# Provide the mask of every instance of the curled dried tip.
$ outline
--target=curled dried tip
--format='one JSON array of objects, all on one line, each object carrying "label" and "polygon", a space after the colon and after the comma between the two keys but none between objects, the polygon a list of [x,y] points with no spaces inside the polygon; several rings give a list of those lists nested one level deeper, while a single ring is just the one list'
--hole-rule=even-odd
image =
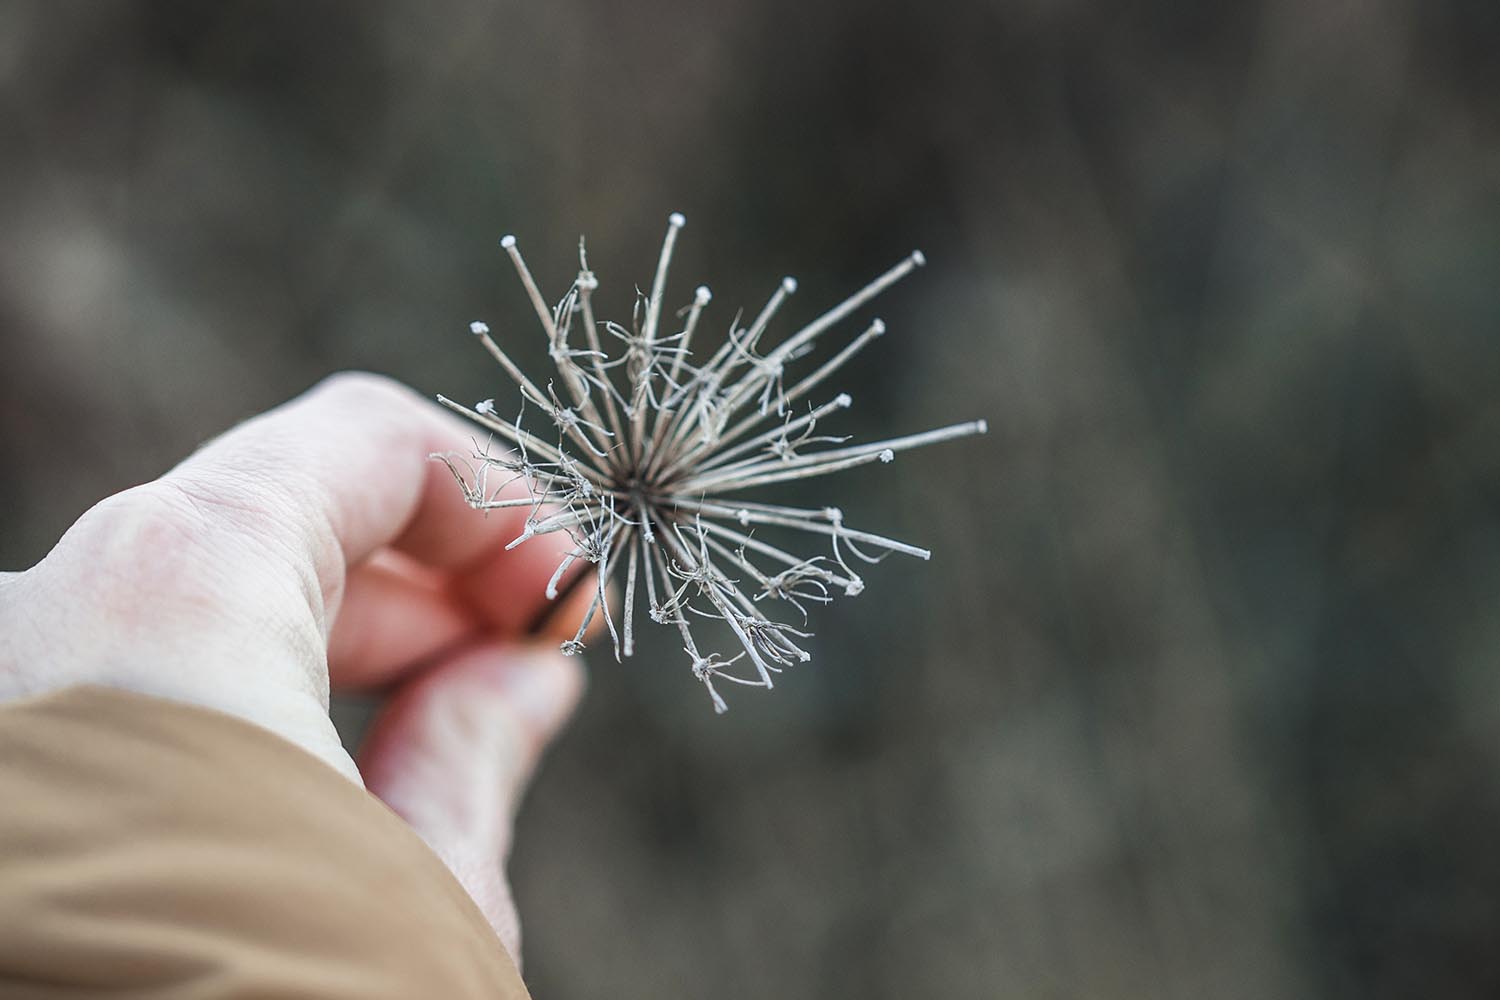
[{"label": "curled dried tip", "polygon": [[886,330],[886,326],[880,318],[875,318],[870,327],[871,334],[877,336],[883,335]]},{"label": "curled dried tip", "polygon": [[513,235],[507,234],[501,238],[499,242],[501,247],[507,249],[513,248],[516,244],[516,239]]},{"label": "curled dried tip", "polygon": [[841,408],[847,408],[852,405],[852,397],[847,393],[840,393],[833,401],[835,405]]},{"label": "curled dried tip", "polygon": [[891,463],[894,459],[894,451],[890,449],[885,449],[878,453],[878,458],[881,463]]},{"label": "curled dried tip", "polygon": [[797,280],[792,277],[788,276],[783,278],[782,283],[782,289],[787,294],[792,294],[796,292],[798,285]]},{"label": "curled dried tip", "polygon": [[709,288],[705,285],[699,285],[695,292],[695,304],[701,306],[708,304],[712,298],[712,294]]},{"label": "curled dried tip", "polygon": [[679,212],[673,212],[669,217],[668,221],[671,228],[679,229],[685,226],[685,216]]},{"label": "curled dried tip", "polygon": [[490,333],[490,329],[487,323],[480,321],[475,321],[470,323],[469,328],[474,335],[482,335]]}]

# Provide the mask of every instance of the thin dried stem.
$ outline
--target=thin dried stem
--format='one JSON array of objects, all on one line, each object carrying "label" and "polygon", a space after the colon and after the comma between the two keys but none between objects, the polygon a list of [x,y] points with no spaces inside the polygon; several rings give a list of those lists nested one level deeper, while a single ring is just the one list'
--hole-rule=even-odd
[{"label": "thin dried stem", "polygon": [[[793,380],[788,369],[813,347],[817,338],[923,262],[916,252],[768,351],[761,350],[795,281],[784,279],[747,327],[735,316],[725,340],[700,363],[692,353],[711,295],[698,287],[677,333],[662,331],[663,311],[672,260],[685,219],[674,213],[669,220],[648,294],[639,293],[629,325],[604,323],[611,349],[606,351],[592,298],[598,286],[580,239],[578,278],[550,309],[512,236],[501,241],[542,325],[557,377],[535,382],[521,371],[480,322],[470,329],[518,388],[523,405],[515,421],[503,421],[491,399],[469,408],[439,396],[440,404],[473,420],[516,449],[513,455],[475,446],[474,454],[440,453],[470,506],[482,511],[527,507],[524,524],[508,549],[544,534],[566,533],[573,544],[560,558],[544,590],[555,601],[568,574],[587,563],[594,590],[575,635],[561,645],[565,653],[581,652],[590,627],[601,613],[617,659],[633,655],[637,645],[637,604],[644,599],[648,619],[677,630],[695,678],[704,684],[716,712],[726,710],[721,683],[770,688],[776,673],[811,657],[801,646],[810,607],[862,592],[865,584],[850,563],[877,561],[894,552],[927,559],[928,550],[847,526],[837,507],[806,508],[739,500],[731,495],[756,486],[814,478],[868,463],[888,461],[900,450],[983,432],[982,420],[871,444],[840,447],[848,438],[824,434],[819,422],[851,405],[847,393],[798,415],[791,409],[884,331],[879,320],[809,374]],[[762,527],[827,538],[828,551],[808,559],[752,535]],[[722,621],[740,649],[729,657],[705,649],[696,632]],[[624,605],[618,629],[608,598],[610,582],[623,573]],[[541,434],[522,425],[528,403],[546,414],[552,427]],[[799,626],[771,619],[764,610],[786,607],[801,617]],[[575,321],[583,327],[584,347],[570,347]],[[755,429],[775,416],[776,426]]]},{"label": "thin dried stem", "polygon": [[814,478],[877,461],[888,463],[894,460],[894,452],[888,448],[874,452],[832,461],[801,461],[758,465],[745,469],[737,469],[731,466],[696,479],[689,479],[678,485],[678,491],[689,494],[712,492],[719,493],[732,492],[747,488],[806,478]]},{"label": "thin dried stem", "polygon": [[500,245],[508,253],[548,337],[549,348],[557,343],[557,330],[552,313],[548,308],[530,271],[520,253],[516,238],[512,235],[506,235],[500,239]]},{"label": "thin dried stem", "polygon": [[680,509],[705,516],[734,520],[743,525],[752,524],[773,525],[832,536],[873,545],[926,560],[931,559],[931,551],[878,535],[842,527],[841,518],[836,507],[818,513],[825,518],[832,514],[833,523],[822,523],[810,516],[811,512],[798,511],[795,515],[768,512],[726,505],[680,500],[676,504]]}]

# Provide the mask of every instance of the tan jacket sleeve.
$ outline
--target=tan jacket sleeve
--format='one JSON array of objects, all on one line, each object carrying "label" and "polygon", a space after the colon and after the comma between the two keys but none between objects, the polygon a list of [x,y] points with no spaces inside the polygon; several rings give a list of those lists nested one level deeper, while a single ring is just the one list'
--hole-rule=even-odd
[{"label": "tan jacket sleeve", "polygon": [[380,998],[526,998],[518,973],[484,917],[437,857],[382,803],[310,755],[253,725],[213,711],[91,686],[0,707],[0,998],[147,997],[180,1000],[235,997]]}]

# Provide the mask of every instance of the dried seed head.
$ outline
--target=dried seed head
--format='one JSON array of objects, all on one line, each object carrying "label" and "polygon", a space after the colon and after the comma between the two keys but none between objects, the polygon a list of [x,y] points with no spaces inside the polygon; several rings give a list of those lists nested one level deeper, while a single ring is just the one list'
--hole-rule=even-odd
[{"label": "dried seed head", "polygon": [[[787,368],[816,348],[818,339],[879,293],[927,261],[919,250],[770,350],[760,347],[784,298],[798,290],[797,280],[786,276],[748,327],[732,323],[725,342],[712,351],[694,350],[693,337],[712,292],[700,284],[687,308],[664,315],[662,305],[675,244],[686,218],[671,214],[649,294],[640,294],[630,326],[597,321],[591,295],[599,287],[580,242],[578,277],[555,307],[548,307],[511,234],[500,240],[540,320],[558,376],[541,388],[522,373],[477,320],[469,328],[518,386],[522,405],[515,421],[502,420],[492,398],[467,409],[441,396],[438,402],[470,418],[517,449],[512,454],[441,455],[473,508],[529,507],[524,529],[507,549],[542,534],[564,531],[573,543],[546,586],[546,597],[556,599],[570,570],[588,566],[594,598],[563,653],[578,654],[591,621],[602,612],[617,658],[632,653],[637,604],[653,623],[678,629],[695,678],[706,686],[716,712],[727,709],[716,682],[768,687],[783,667],[811,659],[798,643],[812,634],[764,614],[767,601],[785,604],[807,623],[808,606],[862,593],[865,585],[848,558],[871,564],[894,552],[928,559],[927,550],[846,526],[839,507],[808,509],[738,500],[733,495],[756,486],[813,478],[871,462],[890,463],[898,451],[988,431],[982,420],[864,445],[843,446],[848,437],[814,434],[819,421],[852,405],[845,392],[818,406],[796,403],[887,329],[880,319],[801,380],[786,387]],[[705,618],[725,623],[741,649],[730,658],[700,649],[694,627]],[[756,537],[761,527],[797,533],[828,545],[827,555],[797,556]],[[607,583],[624,575],[623,629],[616,629],[606,596]],[[522,426],[527,404],[545,411],[540,430]],[[500,496],[517,480],[524,484],[525,496]],[[614,356],[605,350],[600,328],[619,345]],[[752,669],[742,675],[728,669],[745,657]],[[662,326],[673,315],[681,327]]]}]

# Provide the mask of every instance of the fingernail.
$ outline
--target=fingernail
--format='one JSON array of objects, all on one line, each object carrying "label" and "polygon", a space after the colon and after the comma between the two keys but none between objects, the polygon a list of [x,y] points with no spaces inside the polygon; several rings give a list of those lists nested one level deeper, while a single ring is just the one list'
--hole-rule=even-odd
[{"label": "fingernail", "polygon": [[537,652],[525,655],[512,664],[506,678],[506,691],[516,710],[526,721],[540,729],[549,731],[557,726],[570,708],[579,686],[579,665],[552,653]]}]

